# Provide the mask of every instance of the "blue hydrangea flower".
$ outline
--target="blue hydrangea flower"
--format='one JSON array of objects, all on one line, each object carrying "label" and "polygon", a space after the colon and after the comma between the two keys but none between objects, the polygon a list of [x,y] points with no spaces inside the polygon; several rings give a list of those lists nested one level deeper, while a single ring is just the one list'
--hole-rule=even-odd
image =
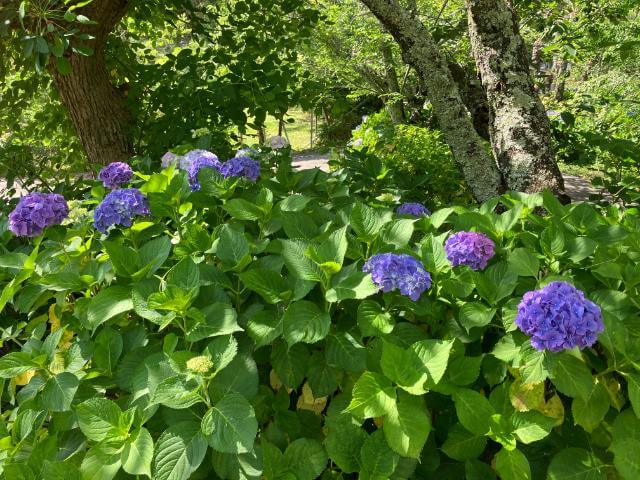
[{"label": "blue hydrangea flower", "polygon": [[112,226],[118,225],[126,227],[131,227],[134,217],[150,214],[149,206],[147,198],[138,190],[133,188],[121,189],[110,192],[97,207],[94,213],[94,225],[97,230],[103,233],[107,233],[108,229]]},{"label": "blue hydrangea flower", "polygon": [[69,209],[66,201],[62,195],[57,194],[31,193],[21,198],[15,209],[9,215],[9,229],[17,236],[34,237],[40,235],[46,227],[60,224],[69,215]]},{"label": "blue hydrangea flower", "polygon": [[419,203],[411,202],[404,203],[396,209],[396,213],[402,215],[408,215],[418,217],[427,216],[431,215],[430,210],[423,205]]},{"label": "blue hydrangea flower", "polygon": [[98,176],[99,180],[103,182],[103,184],[106,188],[115,189],[129,182],[133,176],[133,172],[131,168],[128,164],[121,162],[112,162],[101,170]]},{"label": "blue hydrangea flower", "polygon": [[220,171],[222,166],[216,155],[213,155],[214,158],[207,156],[197,158],[193,161],[188,169],[188,174],[190,186],[192,191],[197,191],[201,188],[200,184],[198,180],[198,174],[202,168],[211,168]]},{"label": "blue hydrangea flower", "polygon": [[232,177],[238,177],[242,176],[247,178],[251,181],[255,182],[260,175],[260,163],[247,156],[237,156],[225,162],[220,169],[221,173],[225,178]]},{"label": "blue hydrangea flower", "polygon": [[217,156],[211,152],[205,150],[199,149],[189,151],[179,159],[179,168],[188,172],[196,161],[203,162],[205,158],[211,162],[209,163],[220,166],[220,162]]},{"label": "blue hydrangea flower", "polygon": [[581,349],[592,346],[596,342],[598,335],[604,331],[604,326],[600,308],[594,303],[584,297],[584,293],[567,282],[552,282],[543,288],[525,293],[518,309],[518,314],[515,322],[519,329],[531,337],[531,345],[538,350],[548,350],[555,352],[576,347]]},{"label": "blue hydrangea flower", "polygon": [[363,267],[364,273],[371,273],[373,283],[377,286],[384,292],[388,292],[397,288],[401,294],[409,297],[414,301],[418,300],[423,292],[427,290],[431,287],[431,277],[422,264],[412,256],[405,254],[384,253],[375,255],[368,260]]},{"label": "blue hydrangea flower", "polygon": [[447,256],[453,267],[460,265],[466,265],[475,270],[481,270],[487,267],[488,262],[495,254],[495,245],[493,241],[484,234],[476,232],[458,232],[449,237],[445,243],[445,249]]}]

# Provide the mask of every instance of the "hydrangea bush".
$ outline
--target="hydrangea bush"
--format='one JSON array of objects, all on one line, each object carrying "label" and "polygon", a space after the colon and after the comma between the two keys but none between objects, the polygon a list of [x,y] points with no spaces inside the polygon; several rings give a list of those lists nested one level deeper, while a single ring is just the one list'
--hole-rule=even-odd
[{"label": "hydrangea bush", "polygon": [[[640,479],[637,454],[640,443],[640,216],[637,210],[611,206],[601,210],[587,204],[563,206],[551,195],[508,194],[479,206],[438,208],[429,216],[411,218],[376,200],[362,200],[342,172],[293,171],[282,150],[251,155],[263,167],[255,182],[205,167],[195,174],[176,167],[140,176],[139,189],[120,188],[104,197],[100,187],[73,202],[74,212],[68,219],[64,199],[54,202],[26,197],[9,217],[0,220],[1,436],[0,475],[7,479],[264,479],[271,480],[356,479]],[[190,189],[195,178],[201,189]]]}]

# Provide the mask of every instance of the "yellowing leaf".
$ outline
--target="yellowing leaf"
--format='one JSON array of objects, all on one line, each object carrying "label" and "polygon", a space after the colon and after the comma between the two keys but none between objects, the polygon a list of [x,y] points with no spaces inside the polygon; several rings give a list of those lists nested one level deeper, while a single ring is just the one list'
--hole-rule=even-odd
[{"label": "yellowing leaf", "polygon": [[308,410],[320,415],[326,406],[327,402],[327,397],[315,398],[311,389],[308,383],[304,383],[302,390],[302,394],[299,398],[297,404],[297,410]]}]

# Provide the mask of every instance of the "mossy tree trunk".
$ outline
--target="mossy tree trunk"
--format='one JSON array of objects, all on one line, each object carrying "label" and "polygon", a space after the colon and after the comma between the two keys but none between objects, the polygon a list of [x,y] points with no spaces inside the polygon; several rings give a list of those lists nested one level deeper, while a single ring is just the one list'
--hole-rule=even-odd
[{"label": "mossy tree trunk", "polygon": [[52,65],[50,69],[61,100],[70,113],[71,118],[90,163],[101,164],[130,159],[132,152],[132,145],[130,136],[132,117],[125,105],[125,96],[112,83],[106,66],[104,52],[108,35],[123,17],[129,6],[128,0],[95,0],[78,11],[97,24],[82,25],[82,32],[91,35],[94,39],[81,42],[93,50],[91,56],[72,53],[68,56],[71,66],[70,73],[63,75]]},{"label": "mossy tree trunk", "polygon": [[547,188],[559,194],[564,192],[563,178],[557,164],[551,139],[550,124],[544,107],[536,92],[530,73],[530,54],[520,33],[516,13],[507,0],[466,0],[471,46],[487,97],[490,110],[489,128],[493,150],[508,189],[526,192],[538,192]]},{"label": "mossy tree trunk", "polygon": [[462,102],[460,94],[450,72],[446,61],[430,33],[417,17],[401,6],[398,0],[362,0],[399,44],[404,61],[415,69],[428,91],[428,95],[445,140],[451,148],[455,160],[459,166],[475,198],[479,201],[483,201],[499,193],[502,188],[502,179],[495,160],[485,151],[482,140],[474,129],[469,113]]},{"label": "mossy tree trunk", "polygon": [[395,62],[393,56],[393,52],[389,42],[386,38],[381,40],[380,50],[384,64],[386,85],[389,96],[385,101],[387,110],[394,124],[402,124],[405,120],[405,114],[401,90],[397,75]]}]

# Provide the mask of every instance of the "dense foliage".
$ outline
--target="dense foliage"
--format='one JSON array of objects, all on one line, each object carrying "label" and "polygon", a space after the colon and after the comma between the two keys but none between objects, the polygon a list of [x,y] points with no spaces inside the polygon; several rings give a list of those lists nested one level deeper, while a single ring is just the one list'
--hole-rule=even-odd
[{"label": "dense foliage", "polygon": [[[95,207],[111,214],[130,201],[110,204],[100,183],[70,203],[69,218],[47,217],[44,234],[30,240],[14,236],[5,217],[0,223],[0,270],[3,354],[0,360],[2,403],[0,463],[3,478],[12,479],[210,478],[233,479],[395,478],[608,479],[638,479],[637,451],[640,446],[640,342],[640,217],[637,210],[613,205],[601,210],[588,204],[562,205],[550,194],[508,194],[476,207],[434,205],[434,214],[416,217],[357,194],[359,188],[343,170],[330,174],[315,170],[292,173],[288,149],[241,153],[262,161],[261,177],[254,183],[239,170],[223,178],[218,167],[202,168],[197,175],[200,189],[192,189],[186,172],[173,166],[152,174],[136,173],[128,189],[108,193],[137,192],[149,211],[128,209],[131,227],[114,226],[102,234],[93,227]],[[578,343],[584,350],[539,351],[518,326],[532,333],[541,321],[549,321],[564,342],[588,324],[597,336]],[[556,295],[552,282],[568,282],[584,293]]]}]

